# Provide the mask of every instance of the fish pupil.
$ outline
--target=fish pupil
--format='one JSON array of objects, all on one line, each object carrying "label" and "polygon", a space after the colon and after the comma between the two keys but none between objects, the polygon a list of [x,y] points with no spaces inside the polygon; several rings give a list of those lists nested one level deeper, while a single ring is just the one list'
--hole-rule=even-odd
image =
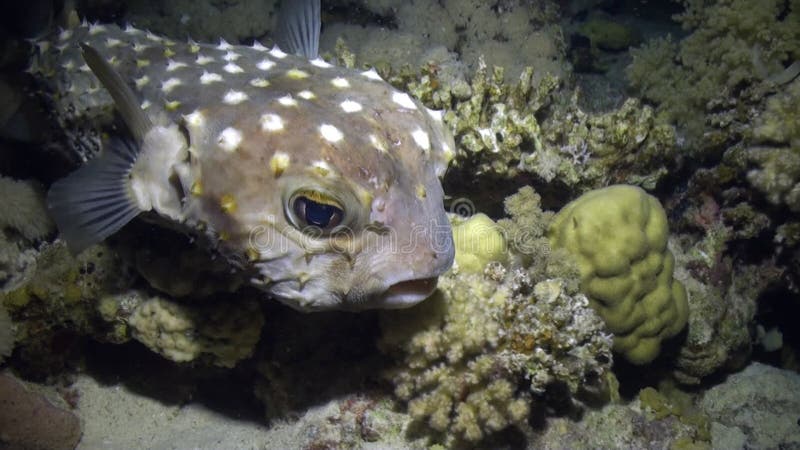
[{"label": "fish pupil", "polygon": [[341,220],[342,210],[332,205],[317,202],[306,197],[298,197],[295,203],[295,211],[297,215],[305,220],[306,224],[324,229],[336,226]]}]

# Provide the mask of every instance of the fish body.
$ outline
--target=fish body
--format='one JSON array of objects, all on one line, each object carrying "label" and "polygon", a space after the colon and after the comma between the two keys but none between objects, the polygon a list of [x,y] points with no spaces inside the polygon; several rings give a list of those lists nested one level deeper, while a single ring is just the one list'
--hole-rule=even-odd
[{"label": "fish body", "polygon": [[233,264],[252,273],[252,282],[288,305],[303,311],[405,307],[419,302],[432,292],[438,276],[451,267],[454,251],[440,180],[453,152],[453,140],[440,114],[383,81],[374,70],[360,71],[333,66],[320,58],[306,59],[274,47],[178,42],[131,27],[83,24],[39,43],[40,52],[31,70],[52,93],[62,127],[78,129],[89,118],[98,118],[113,100],[137,142],[114,140],[104,142],[101,156],[53,186],[48,200],[64,237],[77,251],[115,231],[140,212],[148,211],[208,239]]}]

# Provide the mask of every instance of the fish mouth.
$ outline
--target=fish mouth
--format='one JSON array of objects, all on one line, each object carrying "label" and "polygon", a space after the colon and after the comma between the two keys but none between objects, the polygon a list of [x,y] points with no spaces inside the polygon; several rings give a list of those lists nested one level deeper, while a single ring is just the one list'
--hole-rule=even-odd
[{"label": "fish mouth", "polygon": [[438,280],[438,276],[407,280],[395,283],[389,286],[379,298],[380,308],[395,309],[410,307],[416,304],[430,296],[436,288]]}]

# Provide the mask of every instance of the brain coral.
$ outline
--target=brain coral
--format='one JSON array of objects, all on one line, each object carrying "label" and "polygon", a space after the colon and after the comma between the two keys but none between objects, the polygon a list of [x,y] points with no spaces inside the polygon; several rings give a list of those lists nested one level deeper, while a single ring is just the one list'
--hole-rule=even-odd
[{"label": "brain coral", "polygon": [[556,215],[549,229],[550,242],[554,247],[565,248],[577,259],[581,277],[581,289],[590,299],[591,304],[605,321],[608,328],[615,335],[614,349],[633,364],[646,364],[658,356],[662,341],[675,335],[683,329],[688,319],[688,304],[684,286],[673,279],[674,257],[667,248],[668,228],[666,215],[658,200],[634,186],[616,185],[587,193],[567,205]]}]

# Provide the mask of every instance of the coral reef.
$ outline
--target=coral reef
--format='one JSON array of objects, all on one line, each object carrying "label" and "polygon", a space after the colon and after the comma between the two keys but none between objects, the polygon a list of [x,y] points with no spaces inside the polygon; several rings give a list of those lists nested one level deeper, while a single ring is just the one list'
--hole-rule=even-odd
[{"label": "coral reef", "polygon": [[260,335],[263,319],[257,301],[214,302],[214,304],[185,306],[161,297],[151,297],[135,307],[126,321],[131,329],[131,336],[155,352],[173,361],[180,362],[192,361],[203,355],[208,355],[213,364],[223,367],[233,367],[239,361],[251,355]]},{"label": "coral reef", "polygon": [[554,247],[567,249],[576,259],[581,273],[581,291],[587,294],[593,306],[604,320],[609,330],[615,334],[614,350],[634,364],[644,364],[653,360],[659,354],[662,341],[675,335],[685,327],[689,311],[684,286],[673,278],[674,257],[667,248],[668,228],[666,215],[658,200],[634,186],[617,185],[587,193],[565,206],[555,217],[549,231],[551,242]]},{"label": "coral reef", "polygon": [[54,224],[47,213],[42,190],[32,182],[15,180],[0,175],[0,211],[4,211],[0,217],[0,228],[11,228],[19,232],[28,240],[39,240],[44,238],[55,230]]},{"label": "coral reef", "polygon": [[15,287],[0,294],[3,305],[21,318],[17,326],[17,339],[21,346],[50,356],[40,356],[36,364],[43,364],[38,370],[47,372],[50,362],[58,366],[58,360],[67,356],[51,350],[53,340],[59,340],[61,331],[88,336],[98,340],[122,344],[134,338],[168,359],[181,362],[202,358],[215,365],[230,367],[251,354],[258,339],[263,320],[257,301],[249,298],[231,298],[215,297],[206,302],[187,306],[135,286],[137,279],[134,269],[114,250],[106,244],[95,246],[75,256],[70,254],[63,242],[45,244],[36,256],[34,266]]},{"label": "coral reef", "polygon": [[[605,333],[602,321],[590,307],[587,299],[573,289],[578,283],[561,280],[558,276],[573,277],[576,272],[570,267],[560,273],[553,273],[564,266],[563,255],[544,252],[527,269],[511,263],[508,268],[497,262],[488,263],[483,274],[451,271],[440,279],[438,292],[430,299],[409,310],[382,313],[381,318],[383,333],[379,346],[399,360],[399,365],[387,373],[395,386],[395,394],[408,404],[409,415],[423,428],[431,431],[434,441],[455,445],[487,439],[492,433],[510,426],[526,429],[532,399],[552,390],[561,393],[554,396],[568,403],[585,390],[601,390],[611,362],[611,337]],[[545,224],[524,223],[525,218],[550,218],[541,212],[538,201],[525,203],[525,199],[538,199],[529,187],[507,201],[507,210],[513,216],[503,224],[504,229],[517,228],[515,249],[531,249],[538,245],[525,245],[537,241],[539,248],[546,248],[546,239],[543,235]],[[523,230],[539,230],[539,234],[519,233]],[[514,261],[531,261],[527,258],[514,258]],[[520,215],[523,203],[526,213]]]},{"label": "coral reef", "polygon": [[[436,47],[455,53],[472,71],[478,67],[480,59],[485,59],[489,65],[506,67],[508,80],[513,80],[529,66],[536,67],[541,77],[547,74],[561,78],[568,76],[569,68],[565,60],[565,46],[560,30],[558,8],[555,2],[547,1],[533,3],[520,0],[513,0],[492,4],[478,0],[417,1],[412,3],[396,0],[375,4],[371,1],[340,2],[336,2],[351,12],[354,3],[373,14],[373,21],[364,13],[366,24],[342,23],[327,27],[322,37],[321,49],[331,51],[337,39],[341,38],[365,61],[372,65],[390,63],[398,68],[406,64],[417,66],[426,63]],[[392,24],[392,29],[384,24]]]},{"label": "coral reef", "polygon": [[507,246],[503,235],[495,223],[485,214],[480,213],[470,216],[467,220],[459,217],[451,217],[452,230],[456,247],[455,270],[476,273],[482,273],[487,264],[494,261],[504,263],[507,257]]},{"label": "coral reef", "polygon": [[624,50],[641,42],[641,35],[635,28],[625,25],[616,21],[604,14],[600,13],[593,13],[578,28],[578,32],[590,40],[591,45],[604,50],[617,51]]},{"label": "coral reef", "polygon": [[199,41],[211,42],[225,39],[233,44],[251,39],[264,37],[272,29],[278,2],[274,0],[231,0],[226,2],[179,0],[165,3],[151,0],[135,0],[126,3],[125,19],[137,26],[160,34],[182,39],[189,37]]},{"label": "coral reef", "polygon": [[754,362],[741,372],[730,376],[726,381],[709,389],[702,398],[700,405],[711,418],[711,432],[716,448],[792,448],[800,445],[800,431],[797,424],[797,413],[800,409],[800,399],[795,395],[787,395],[800,391],[800,378],[796,372],[784,370]]},{"label": "coral reef", "polygon": [[651,41],[633,52],[633,61],[627,73],[632,85],[646,98],[659,104],[659,113],[678,124],[687,134],[691,144],[697,144],[689,151],[700,152],[717,145],[731,133],[736,133],[737,122],[746,122],[748,118],[739,114],[748,114],[735,99],[739,98],[739,103],[754,94],[742,88],[763,82],[771,84],[775,81],[781,81],[785,66],[800,59],[800,12],[796,3],[787,3],[777,0],[755,3],[744,0],[723,0],[712,2],[701,0],[684,0],[685,11],[676,18],[690,34],[678,42],[670,38],[662,38]]},{"label": "coral reef", "polygon": [[[391,83],[413,94],[429,107],[446,111],[445,120],[454,131],[457,149],[449,174],[470,174],[465,178],[489,182],[496,179],[513,180],[529,174],[535,175],[541,183],[558,183],[580,191],[602,186],[610,180],[653,188],[676,164],[677,140],[674,128],[656,116],[652,108],[630,98],[617,109],[600,113],[587,113],[578,106],[579,91],[564,95],[559,78],[526,68],[515,83],[505,82],[504,70],[496,66],[490,69],[482,60],[470,80],[452,73],[444,64],[428,63],[419,74],[407,68],[385,74]],[[340,60],[348,56],[341,48],[338,53]]]},{"label": "coral reef", "polygon": [[778,206],[785,206],[795,213],[800,212],[800,77],[785,87],[783,91],[768,99],[765,109],[755,122],[752,132],[753,147],[748,150],[748,159],[757,166],[748,171],[747,178],[751,185],[763,193],[769,202]]}]

